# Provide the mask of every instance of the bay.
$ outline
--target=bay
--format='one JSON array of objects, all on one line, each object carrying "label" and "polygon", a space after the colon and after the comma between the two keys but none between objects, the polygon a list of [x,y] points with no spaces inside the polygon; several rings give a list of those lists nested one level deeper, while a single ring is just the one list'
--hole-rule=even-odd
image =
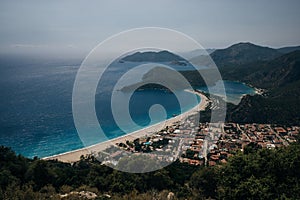
[{"label": "bay", "polygon": [[[28,157],[43,157],[58,154],[84,147],[78,135],[73,121],[72,110],[72,88],[79,65],[28,65],[22,64],[16,65],[2,64],[0,67],[0,92],[1,96],[0,103],[0,145],[8,146],[18,153]],[[179,103],[173,93],[159,90],[153,90],[151,91],[138,91],[133,93],[129,105],[132,117],[135,123],[143,127],[148,126],[164,119],[157,118],[153,121],[150,120],[149,109],[153,104],[160,104],[165,108],[167,119],[191,108],[195,105],[188,102],[180,109]],[[96,98],[96,108],[98,118],[108,138],[120,137],[123,133],[114,122],[108,106],[110,103],[108,98],[102,98],[110,95],[102,91],[97,91]],[[234,100],[240,99],[241,95],[253,92],[242,83],[225,81],[227,95]],[[135,131],[137,127],[126,127],[131,131]],[[90,144],[101,142],[95,138]],[[183,92],[187,97],[192,94]],[[104,82],[108,85],[111,83]]]}]

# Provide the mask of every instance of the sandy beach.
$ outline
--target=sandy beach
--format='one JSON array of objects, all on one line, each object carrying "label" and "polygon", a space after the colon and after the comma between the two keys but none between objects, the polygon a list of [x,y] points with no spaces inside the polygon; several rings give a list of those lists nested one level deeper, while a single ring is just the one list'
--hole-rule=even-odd
[{"label": "sandy beach", "polygon": [[201,99],[200,103],[191,109],[181,114],[171,118],[164,121],[142,129],[133,132],[126,135],[122,136],[103,142],[87,147],[80,149],[59,154],[43,158],[41,159],[47,160],[51,160],[56,159],[63,162],[67,162],[71,163],[80,160],[80,156],[83,155],[87,155],[92,153],[95,152],[103,151],[104,150],[108,147],[117,143],[123,142],[124,144],[127,140],[131,141],[137,138],[144,137],[142,136],[150,135],[158,131],[158,129],[164,127],[173,125],[176,122],[182,120],[195,113],[206,108],[207,105],[209,100],[208,99],[205,95],[200,92],[196,91],[189,91],[198,95]]}]

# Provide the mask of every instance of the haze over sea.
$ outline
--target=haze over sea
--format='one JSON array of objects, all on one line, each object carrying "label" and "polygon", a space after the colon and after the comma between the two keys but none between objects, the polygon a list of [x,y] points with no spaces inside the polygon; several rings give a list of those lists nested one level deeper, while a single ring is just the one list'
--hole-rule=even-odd
[{"label": "haze over sea", "polygon": [[[78,65],[44,64],[28,64],[12,62],[1,62],[0,67],[0,91],[1,95],[0,102],[0,145],[10,146],[15,151],[29,157],[39,156],[43,157],[61,153],[77,149],[83,147],[74,125],[72,113],[72,91],[76,73],[79,67]],[[165,91],[157,90],[150,91],[139,91],[134,93],[130,102],[132,119],[138,124],[142,126],[149,126],[150,119],[148,113],[150,106],[154,104],[160,104],[166,108],[168,118],[180,113],[180,108],[178,102],[173,94]],[[109,96],[106,92],[98,93],[96,95],[96,105],[97,115],[101,114],[101,118],[98,117],[106,133],[108,138],[114,138],[124,134],[117,126],[112,119],[111,113],[106,109],[105,105],[111,105],[107,98],[102,97]],[[227,100],[237,104],[242,95],[247,94],[253,94],[254,90],[242,83],[225,81],[225,85],[227,93]],[[184,105],[183,112],[193,107],[195,105]],[[92,143],[102,142],[95,139]],[[192,94],[184,92],[187,97]],[[134,131],[136,127],[129,127]]]}]

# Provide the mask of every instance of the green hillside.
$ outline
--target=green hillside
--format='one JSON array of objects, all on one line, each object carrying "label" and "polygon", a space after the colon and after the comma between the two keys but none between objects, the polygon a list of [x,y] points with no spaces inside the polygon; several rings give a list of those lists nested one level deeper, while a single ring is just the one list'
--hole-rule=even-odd
[{"label": "green hillside", "polygon": [[283,54],[274,49],[267,47],[263,47],[250,43],[239,43],[231,46],[225,49],[221,49],[217,50],[210,54],[211,57],[219,68],[228,66],[232,67],[238,65],[242,65],[258,61],[266,61],[271,60]]},{"label": "green hillside", "polygon": [[264,96],[248,96],[242,99],[241,103],[229,110],[228,121],[243,122],[272,123],[295,124],[300,124],[300,104],[299,106],[300,98],[300,51],[295,51],[276,58],[270,61],[253,62],[253,63],[242,66],[228,66],[220,69],[223,79],[230,80],[236,80],[245,82],[256,87],[266,89]]},{"label": "green hillside", "polygon": [[242,66],[231,66],[220,68],[221,73],[224,79],[233,80],[237,80],[245,82],[260,88],[273,89],[300,80],[300,49],[299,51],[295,51],[281,56],[269,61],[253,62],[250,64],[246,64]]},{"label": "green hillside", "polygon": [[[84,158],[72,165],[55,161],[47,161],[36,159],[28,159],[16,154],[8,148],[4,147],[0,147],[0,199],[7,199],[11,200],[18,199],[54,199],[52,200],[60,199],[59,194],[64,194],[72,192],[88,191],[93,192],[98,196],[97,199],[134,199],[147,200],[158,199],[162,200],[167,199],[168,194],[173,193],[175,199],[188,199],[192,200],[212,198],[215,199],[300,199],[300,188],[299,184],[300,178],[300,144],[296,143],[286,147],[273,150],[253,148],[251,145],[245,148],[245,153],[241,152],[230,158],[227,164],[210,167],[198,167],[176,162],[165,168],[154,172],[141,174],[133,174],[116,171],[106,166],[102,165],[92,157]],[[63,199],[85,199],[75,193]]]}]

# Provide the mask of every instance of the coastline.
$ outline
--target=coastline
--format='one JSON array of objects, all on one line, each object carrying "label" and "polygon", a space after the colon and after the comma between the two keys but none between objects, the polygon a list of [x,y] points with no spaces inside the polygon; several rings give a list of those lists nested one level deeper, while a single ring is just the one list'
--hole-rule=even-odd
[{"label": "coastline", "polygon": [[209,100],[202,92],[198,91],[189,91],[197,95],[201,98],[201,101],[195,106],[189,110],[181,114],[171,118],[147,127],[119,137],[103,142],[79,149],[51,156],[42,158],[44,160],[56,160],[56,159],[63,162],[72,163],[80,160],[80,156],[84,155],[88,155],[94,152],[104,151],[108,147],[117,143],[126,142],[126,140],[132,140],[148,135],[150,131],[152,133],[151,134],[157,131],[157,129],[163,125],[165,126],[169,126],[175,123],[176,122],[186,118],[191,115],[199,111],[203,110],[207,107]]},{"label": "coastline", "polygon": [[[263,95],[263,94],[265,91],[263,89],[257,88],[248,83],[242,82],[238,80],[233,81],[231,80],[223,80],[224,85],[225,87],[225,83],[229,83],[230,84],[229,88],[232,87],[231,84],[232,83],[236,84],[234,83],[240,84],[251,89],[251,92],[249,92],[247,88],[244,89],[243,88],[243,93],[237,93],[237,94],[229,92],[230,91],[225,90],[226,95],[224,96],[220,94],[217,93],[213,94],[212,92],[212,95],[219,97],[227,103],[232,103],[230,104],[238,105],[244,97],[248,95],[252,96],[257,95]],[[205,93],[209,93],[209,91],[208,91],[204,89],[204,91],[201,87],[197,89]],[[247,89],[247,91],[244,91],[246,89]],[[226,85],[225,89],[227,87]]]}]

